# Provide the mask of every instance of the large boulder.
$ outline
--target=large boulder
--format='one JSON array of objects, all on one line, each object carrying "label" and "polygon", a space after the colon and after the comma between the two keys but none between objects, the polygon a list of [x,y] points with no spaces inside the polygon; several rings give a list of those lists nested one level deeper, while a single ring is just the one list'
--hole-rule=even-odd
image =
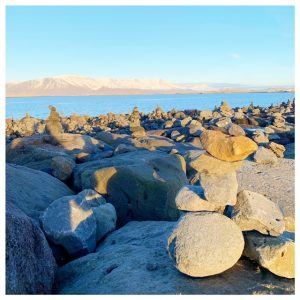
[{"label": "large boulder", "polygon": [[295,278],[295,245],[294,240],[285,233],[281,236],[277,237],[266,236],[256,232],[247,232],[245,235],[245,248],[243,254],[244,255],[252,260],[256,261],[258,264],[267,269],[271,272],[279,276],[289,278]]},{"label": "large boulder", "polygon": [[242,233],[238,226],[230,219],[218,213],[206,212],[186,213],[181,219],[168,240],[168,248],[170,256],[174,259],[175,265],[178,270],[183,273],[193,277],[205,277],[221,273],[232,267],[238,261],[242,254],[244,247],[244,241]]},{"label": "large boulder", "polygon": [[214,203],[209,202],[205,199],[203,187],[191,185],[187,185],[183,187],[182,187],[177,194],[175,200],[177,208],[182,211],[217,211],[223,213],[225,206],[219,206],[212,204]]},{"label": "large boulder", "polygon": [[293,294],[295,290],[293,279],[280,278],[263,269],[258,269],[256,264],[242,257],[234,266],[222,274],[198,279],[183,275],[174,268],[172,261],[168,258],[168,254],[165,248],[166,240],[177,223],[164,221],[147,221],[139,222],[133,221],[128,223],[123,227],[111,233],[98,247],[96,253],[92,253],[66,264],[58,270],[56,278],[56,294],[115,294],[123,295],[134,294],[138,295],[151,294],[170,294],[174,295],[187,294],[221,294]]},{"label": "large boulder", "polygon": [[207,130],[202,133],[202,134],[200,139],[203,147],[206,151],[216,158],[221,160],[233,162],[234,161],[239,161],[244,159],[251,154],[257,150],[257,144],[250,139],[246,137],[242,136],[230,136],[226,135],[219,131]]},{"label": "large boulder", "polygon": [[56,264],[51,250],[43,233],[33,220],[27,216],[20,210],[11,203],[7,201],[6,206],[6,294],[51,294],[56,268]]},{"label": "large boulder", "polygon": [[116,221],[116,213],[111,204],[105,204],[105,199],[93,190],[85,190],[76,195],[61,197],[55,201],[48,207],[40,218],[43,230],[50,241],[56,245],[62,246],[72,258],[78,257],[94,251],[96,247],[96,243],[108,233],[115,229]]},{"label": "large boulder", "polygon": [[6,164],[6,199],[24,212],[28,216],[38,221],[40,214],[55,200],[61,197],[73,194],[73,191],[69,189],[66,185],[59,180],[43,172],[22,166],[10,164]]},{"label": "large boulder", "polygon": [[215,205],[219,206],[234,205],[237,199],[238,185],[236,174],[236,172],[230,172],[223,175],[211,175],[204,173],[200,173],[200,184],[204,191],[205,198],[209,202]]},{"label": "large boulder", "polygon": [[77,166],[74,171],[74,185],[78,190],[87,189],[93,189],[102,195],[106,196],[107,200],[115,206],[118,217],[118,225],[122,225],[132,219],[137,220],[177,220],[179,213],[176,207],[175,200],[176,194],[181,187],[187,183],[185,172],[185,162],[182,156],[176,154],[172,155],[157,151],[151,151],[141,150],[137,151],[121,154],[114,157],[85,163]]},{"label": "large boulder", "polygon": [[283,233],[285,229],[285,224],[283,218],[284,218],[279,206],[262,195],[248,190],[244,190],[239,192],[237,202],[233,208],[232,215],[232,219],[238,224],[242,231],[248,231],[255,230],[260,232],[266,234],[277,236]]}]

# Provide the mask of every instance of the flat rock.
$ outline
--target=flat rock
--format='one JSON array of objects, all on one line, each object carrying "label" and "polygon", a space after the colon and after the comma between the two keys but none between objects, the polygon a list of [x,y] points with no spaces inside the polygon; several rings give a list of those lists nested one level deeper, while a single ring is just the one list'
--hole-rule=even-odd
[{"label": "flat rock", "polygon": [[274,152],[264,147],[260,146],[256,152],[254,156],[254,161],[259,164],[269,164],[273,165],[277,164],[278,160],[277,157]]},{"label": "flat rock", "polygon": [[261,266],[267,269],[274,274],[282,277],[291,278],[295,278],[295,244],[293,240],[289,237],[284,234],[278,237],[266,236],[256,232],[247,232],[245,235],[245,247],[243,255],[257,262]]},{"label": "flat rock", "polygon": [[193,277],[204,277],[219,274],[229,269],[238,261],[242,254],[244,247],[244,239],[240,228],[230,219],[218,213],[206,212],[186,213],[179,221],[177,225],[168,240],[168,248],[170,256],[174,259],[175,265],[178,270],[183,273]]},{"label": "flat rock", "polygon": [[190,168],[200,173],[205,173],[211,175],[224,175],[227,173],[233,172],[237,170],[241,167],[242,163],[243,162],[237,161],[239,162],[229,162],[220,160],[214,157],[207,153],[202,152],[201,154],[191,159],[188,164]]},{"label": "flat rock", "polygon": [[209,202],[215,205],[221,206],[230,205],[234,205],[237,199],[238,183],[237,181],[236,172],[232,172],[222,175],[209,175],[205,173],[200,173],[200,184],[204,191],[205,198]]},{"label": "flat rock", "polygon": [[277,236],[283,233],[285,229],[284,218],[279,206],[262,195],[248,190],[244,190],[239,192],[236,205],[233,208],[232,214],[232,218],[240,227],[242,231],[248,231],[255,230],[260,232],[266,234]]},{"label": "flat rock", "polygon": [[200,138],[203,148],[209,153],[216,158],[221,160],[228,161],[239,161],[244,159],[251,154],[257,150],[257,144],[250,139],[246,137],[242,136],[230,136],[226,135],[219,131],[207,130],[202,133]]},{"label": "flat rock", "polygon": [[225,206],[221,206],[213,205],[215,204],[209,202],[205,199],[204,192],[203,188],[199,186],[188,185],[183,187],[182,187],[177,194],[175,199],[176,205],[179,210],[186,211],[195,211],[193,212],[202,211],[216,211],[222,213],[224,212]]},{"label": "flat rock", "polygon": [[50,294],[53,286],[56,269],[56,264],[51,250],[43,233],[34,221],[10,202],[6,202],[6,294]]},{"label": "flat rock", "polygon": [[12,203],[24,212],[28,216],[38,221],[40,214],[55,200],[61,197],[74,194],[74,192],[67,187],[63,182],[43,172],[22,166],[10,164],[6,164],[6,195],[7,201]]},{"label": "flat rock", "polygon": [[198,294],[291,294],[295,293],[294,280],[278,277],[264,269],[258,269],[256,264],[242,257],[233,267],[221,274],[210,277],[199,278],[193,278],[178,272],[169,258],[165,247],[167,239],[176,224],[175,222],[157,221],[147,221],[139,222],[133,221],[128,223],[123,227],[109,235],[99,246],[96,252],[72,261],[59,269],[56,278],[56,294],[134,294],[139,295],[154,294]]},{"label": "flat rock", "polygon": [[102,195],[106,196],[107,201],[112,203],[116,209],[118,217],[118,225],[123,225],[130,220],[177,220],[179,215],[175,202],[175,197],[180,188],[188,183],[185,173],[185,162],[183,157],[177,154],[171,155],[158,151],[153,151],[141,150],[122,154],[110,158],[94,161],[77,165],[74,171],[74,185],[78,190],[87,189],[93,189]]},{"label": "flat rock", "polygon": [[[97,242],[109,232],[115,228],[116,220],[116,214],[114,210],[112,211],[107,210],[95,214],[94,211],[103,209],[100,207],[105,206],[105,199],[93,190],[85,190],[76,195],[62,197],[53,202],[44,212],[40,219],[43,230],[50,241],[56,245],[62,246],[67,251],[71,258],[79,257],[95,250]],[[112,218],[107,218],[105,219],[102,217],[104,213],[108,213],[112,214]],[[108,231],[103,230],[105,227]],[[109,224],[104,223],[109,222]]]}]

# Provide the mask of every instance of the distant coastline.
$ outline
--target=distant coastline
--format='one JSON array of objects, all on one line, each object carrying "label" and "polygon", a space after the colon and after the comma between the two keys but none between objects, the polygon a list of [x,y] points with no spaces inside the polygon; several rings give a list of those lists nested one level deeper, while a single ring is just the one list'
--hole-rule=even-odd
[{"label": "distant coastline", "polygon": [[14,82],[7,82],[6,87],[6,98],[17,97],[38,97],[51,96],[55,97],[64,96],[116,96],[139,95],[170,95],[175,94],[179,95],[194,94],[221,94],[246,93],[294,92],[293,85],[287,86],[256,86],[244,84],[220,83],[176,83],[161,79],[127,79],[105,78],[95,78],[72,75],[61,75],[52,77],[30,80]]},{"label": "distant coastline", "polygon": [[235,90],[237,91],[217,91],[197,92],[199,93],[191,92],[169,92],[171,93],[165,92],[139,93],[115,94],[95,94],[79,95],[73,94],[75,95],[36,95],[16,96],[6,95],[6,98],[23,98],[44,97],[89,97],[110,96],[123,96],[154,95],[192,95],[213,94],[236,94],[241,93],[245,94],[258,93],[268,93],[266,94],[273,93],[295,93],[295,91],[293,90],[286,90],[270,91],[252,90],[248,91],[240,90],[241,91]]}]

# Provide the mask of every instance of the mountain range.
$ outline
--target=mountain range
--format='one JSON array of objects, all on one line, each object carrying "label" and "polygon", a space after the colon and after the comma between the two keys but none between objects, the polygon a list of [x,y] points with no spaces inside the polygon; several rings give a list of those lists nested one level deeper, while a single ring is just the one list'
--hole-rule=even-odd
[{"label": "mountain range", "polygon": [[51,96],[76,96],[99,95],[123,95],[146,94],[174,94],[203,93],[227,93],[250,92],[294,92],[294,87],[288,86],[263,86],[257,87],[248,85],[217,83],[175,83],[160,79],[122,79],[94,78],[71,75],[56,76],[39,79],[23,81],[7,82],[6,87],[6,97],[13,97]]}]

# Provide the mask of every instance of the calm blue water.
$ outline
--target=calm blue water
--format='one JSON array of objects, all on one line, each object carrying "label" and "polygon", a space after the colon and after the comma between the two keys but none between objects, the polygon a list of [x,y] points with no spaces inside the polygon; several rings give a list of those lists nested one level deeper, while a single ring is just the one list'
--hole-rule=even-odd
[{"label": "calm blue water", "polygon": [[54,105],[59,113],[63,112],[67,116],[76,113],[84,115],[96,116],[101,114],[105,114],[109,112],[118,113],[128,113],[137,105],[139,110],[148,113],[154,110],[157,105],[161,106],[166,112],[174,108],[178,110],[191,109],[212,109],[216,106],[220,105],[221,101],[226,100],[233,107],[240,107],[249,105],[252,100],[254,105],[267,106],[294,98],[294,93],[240,93],[236,94],[198,94],[180,95],[176,94],[172,95],[139,95],[117,96],[70,96],[48,97],[9,98],[6,98],[6,117],[17,119],[24,117],[27,111],[32,117],[45,118],[49,115],[48,105]]}]

